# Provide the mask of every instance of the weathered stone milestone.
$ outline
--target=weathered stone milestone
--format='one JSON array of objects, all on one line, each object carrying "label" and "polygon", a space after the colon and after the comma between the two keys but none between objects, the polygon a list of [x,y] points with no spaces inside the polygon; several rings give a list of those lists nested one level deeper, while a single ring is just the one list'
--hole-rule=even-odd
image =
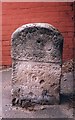
[{"label": "weathered stone milestone", "polygon": [[38,104],[59,104],[59,100],[60,84],[61,74],[62,56],[63,42],[63,38],[60,32],[55,28],[51,25],[46,23],[37,23],[33,24],[27,24],[22,26],[15,31],[12,35],[12,49],[11,54],[13,63],[12,64],[12,101],[13,105],[19,105],[23,107],[25,107]]}]

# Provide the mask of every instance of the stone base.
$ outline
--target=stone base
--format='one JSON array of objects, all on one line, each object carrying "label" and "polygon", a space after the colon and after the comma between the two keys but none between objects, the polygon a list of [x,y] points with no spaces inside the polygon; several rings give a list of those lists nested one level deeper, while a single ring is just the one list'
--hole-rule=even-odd
[{"label": "stone base", "polygon": [[15,63],[13,60],[13,70],[12,74],[13,72],[12,85],[12,101],[13,105],[19,105],[23,107],[25,107],[37,104],[43,104],[41,105],[46,104],[46,105],[49,104],[59,104],[59,84],[61,73],[61,68],[60,64],[50,63],[34,62],[19,61],[15,61]]},{"label": "stone base", "polygon": [[16,97],[12,99],[12,105],[15,105],[16,107],[16,105],[24,108],[25,107],[26,108],[37,105],[37,104],[44,105],[50,105],[59,104],[59,100],[58,100],[53,96],[48,95],[42,96],[41,94],[41,96],[33,98],[31,98],[28,96],[29,97],[18,98]]}]

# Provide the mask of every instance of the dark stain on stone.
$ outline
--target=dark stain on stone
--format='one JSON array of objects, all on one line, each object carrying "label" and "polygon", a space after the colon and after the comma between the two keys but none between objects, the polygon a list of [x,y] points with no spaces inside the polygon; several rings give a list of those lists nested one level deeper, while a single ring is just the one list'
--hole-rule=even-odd
[{"label": "dark stain on stone", "polygon": [[67,81],[67,78],[65,78],[64,81]]},{"label": "dark stain on stone", "polygon": [[19,87],[18,92],[20,92],[20,88]]},{"label": "dark stain on stone", "polygon": [[37,43],[41,43],[41,40],[39,39],[38,38]]},{"label": "dark stain on stone", "polygon": [[31,92],[29,92],[29,95],[33,96],[33,93]]},{"label": "dark stain on stone", "polygon": [[43,28],[37,27],[31,27],[27,28],[24,30],[21,31],[26,34],[36,32],[36,30],[38,34],[38,32],[42,34],[46,34],[50,35],[50,33],[54,32],[54,31],[47,29],[49,28],[45,28],[41,27]]},{"label": "dark stain on stone", "polygon": [[12,103],[13,107],[14,105],[18,105],[19,101],[19,99],[18,98],[14,98],[13,100],[12,98]]},{"label": "dark stain on stone", "polygon": [[50,85],[52,87],[56,85],[56,83],[54,83]]},{"label": "dark stain on stone", "polygon": [[26,98],[28,97],[19,99],[15,98],[13,99],[12,103],[13,107],[14,105],[17,106],[17,105],[23,107],[21,108],[26,108],[26,109],[30,107],[34,107],[36,104],[45,105],[49,105],[54,104],[55,99],[54,96],[50,95],[49,94],[46,90],[44,90],[44,94],[41,95],[41,96],[33,98]]},{"label": "dark stain on stone", "polygon": [[26,108],[26,109],[35,105],[35,102],[37,105],[37,101],[34,100],[36,99],[30,99],[26,98],[28,99],[22,99],[21,102],[21,106],[22,108]]},{"label": "dark stain on stone", "polygon": [[15,103],[16,98],[15,98],[13,99],[12,100],[12,104],[14,107]]},{"label": "dark stain on stone", "polygon": [[39,38],[37,38],[35,46],[36,46],[37,50],[43,50],[43,49],[45,42],[43,39]]},{"label": "dark stain on stone", "polygon": [[31,106],[31,100],[26,99],[22,99],[21,101],[21,105],[24,109],[24,107],[27,108]]},{"label": "dark stain on stone", "polygon": [[52,49],[50,48],[47,50],[50,51]]},{"label": "dark stain on stone", "polygon": [[47,95],[48,91],[49,90],[43,90],[42,92],[42,96]]},{"label": "dark stain on stone", "polygon": [[41,79],[39,83],[41,84],[45,82],[43,79],[42,80]]}]

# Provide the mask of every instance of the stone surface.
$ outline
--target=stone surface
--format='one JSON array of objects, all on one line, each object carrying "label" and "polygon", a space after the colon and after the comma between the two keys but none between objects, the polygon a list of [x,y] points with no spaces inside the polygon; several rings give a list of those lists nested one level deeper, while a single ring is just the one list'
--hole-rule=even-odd
[{"label": "stone surface", "polygon": [[[42,100],[46,101],[43,103],[45,104],[49,104],[53,103],[54,105],[55,101],[59,101],[59,83],[61,72],[61,66],[58,64],[51,63],[47,63],[31,62],[20,61],[16,61],[13,63],[13,67],[14,69],[15,67],[15,71],[13,68],[13,75],[12,81],[13,85],[13,93],[15,98],[19,98],[18,97],[22,99],[24,98],[25,99],[32,99],[32,101],[39,103],[40,103],[40,100],[42,105]],[[16,90],[16,94],[15,92]]]},{"label": "stone surface", "polygon": [[60,85],[61,73],[62,55],[63,42],[63,38],[59,31],[51,25],[42,23],[38,23],[36,24],[28,24],[21,27],[14,32],[12,36],[12,55],[13,63],[12,65],[13,69],[12,74],[13,72],[12,79],[12,88],[13,86],[12,93],[12,101],[13,105],[19,105],[23,107],[28,107],[32,105],[34,106],[36,104],[59,104],[59,98]]},{"label": "stone surface", "polygon": [[49,62],[61,62],[62,59],[61,59],[63,44],[63,38],[59,31],[55,28],[48,24],[47,25],[42,23],[41,24],[37,23],[39,24],[28,24],[21,27],[14,32],[12,36],[12,58],[20,60],[30,61]]}]

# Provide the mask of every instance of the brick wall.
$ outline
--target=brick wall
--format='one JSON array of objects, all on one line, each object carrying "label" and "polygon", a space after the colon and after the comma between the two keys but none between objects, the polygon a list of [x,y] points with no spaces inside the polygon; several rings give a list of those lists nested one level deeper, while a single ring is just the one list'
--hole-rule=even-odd
[{"label": "brick wall", "polygon": [[38,22],[44,22],[52,24],[54,26],[59,29],[59,30],[62,34],[64,38],[64,42],[63,59],[64,61],[68,60],[72,58],[73,58],[73,49],[74,29],[73,7],[73,3],[69,2],[46,2],[48,3],[40,2],[31,2],[27,3],[19,2],[3,2],[2,5],[2,65],[11,65],[11,47],[11,34],[19,27],[24,24]]}]

